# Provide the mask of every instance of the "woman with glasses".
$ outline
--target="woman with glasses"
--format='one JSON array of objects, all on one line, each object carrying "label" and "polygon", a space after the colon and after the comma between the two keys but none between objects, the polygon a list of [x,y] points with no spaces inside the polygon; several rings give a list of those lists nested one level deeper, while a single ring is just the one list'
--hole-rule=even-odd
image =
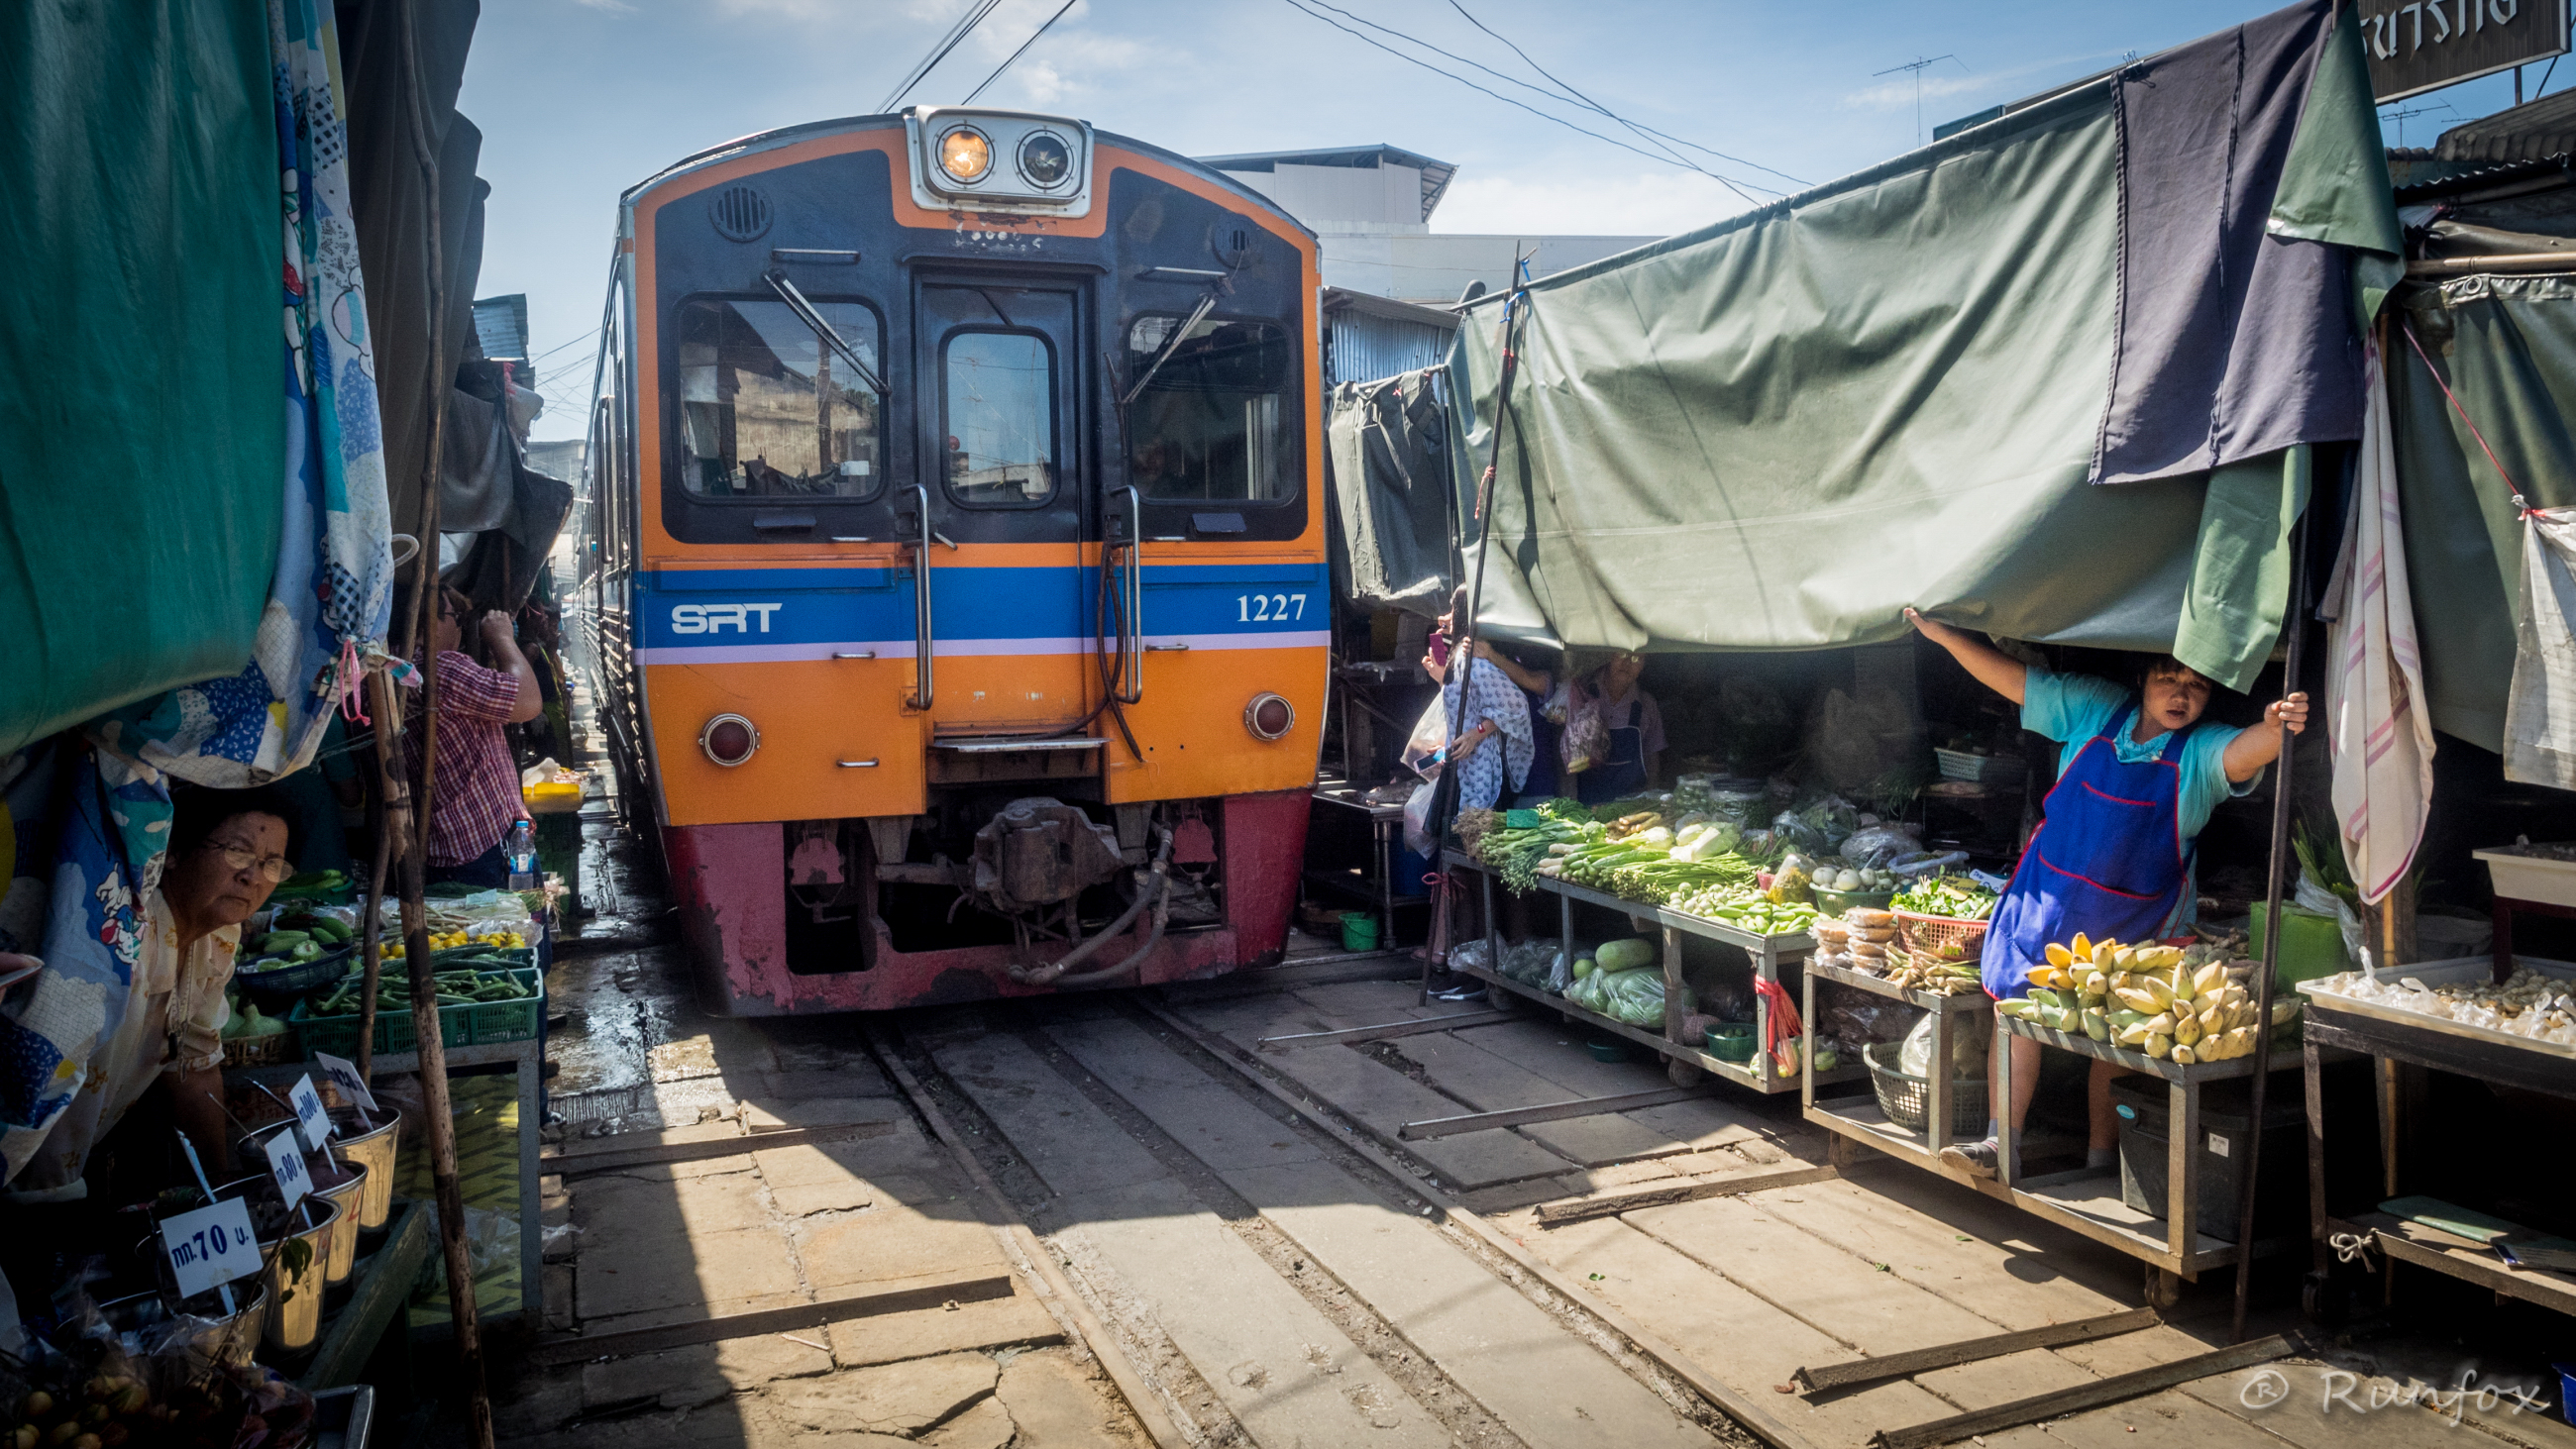
[{"label": "woman with glasses", "polygon": [[[90,1207],[106,1211],[185,1177],[169,1128],[185,1132],[214,1181],[232,1165],[221,1105],[222,1030],[231,1018],[226,998],[242,923],[265,904],[274,888],[295,871],[285,810],[272,791],[223,791],[183,788],[174,794],[170,844],[159,885],[150,898],[125,999],[90,1054],[79,1094],[53,1125],[40,1148],[9,1186],[9,1201],[22,1208],[107,1197]],[[51,1284],[37,1285],[38,1302]]]}]

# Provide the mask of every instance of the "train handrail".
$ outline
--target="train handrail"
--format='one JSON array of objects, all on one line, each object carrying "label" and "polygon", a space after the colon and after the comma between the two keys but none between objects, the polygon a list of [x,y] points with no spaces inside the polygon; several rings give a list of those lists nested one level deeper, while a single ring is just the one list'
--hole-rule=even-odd
[{"label": "train handrail", "polygon": [[930,552],[936,535],[931,519],[929,490],[925,484],[912,484],[918,510],[919,536],[914,547],[914,576],[916,599],[916,688],[909,707],[925,711],[931,709],[935,696],[934,662],[934,627],[930,570]]},{"label": "train handrail", "polygon": [[1131,704],[1141,701],[1143,637],[1141,607],[1142,506],[1140,489],[1131,484],[1120,489],[1129,504],[1129,525],[1122,596],[1122,618],[1117,642],[1119,686],[1114,696],[1120,703]]}]

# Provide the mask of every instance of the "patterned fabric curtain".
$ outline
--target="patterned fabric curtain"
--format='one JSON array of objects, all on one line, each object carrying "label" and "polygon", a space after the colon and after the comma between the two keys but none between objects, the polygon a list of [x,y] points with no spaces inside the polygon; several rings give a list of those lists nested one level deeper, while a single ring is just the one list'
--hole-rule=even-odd
[{"label": "patterned fabric curtain", "polygon": [[98,723],[101,737],[119,750],[182,779],[223,788],[243,788],[296,771],[312,760],[336,700],[386,633],[393,573],[378,399],[347,175],[347,139],[332,6],[325,0],[267,0],[281,177],[284,300],[284,403],[287,425],[284,524],[253,658],[238,675],[189,686],[114,713]]},{"label": "patterned fabric curtain", "polygon": [[117,1029],[139,954],[144,909],[162,874],[172,810],[168,782],[158,772],[101,750],[78,750],[60,764],[71,773],[42,939],[45,970],[0,1020],[0,1151],[7,1177],[15,1177],[39,1148],[54,1121],[85,1084],[93,1046]]}]

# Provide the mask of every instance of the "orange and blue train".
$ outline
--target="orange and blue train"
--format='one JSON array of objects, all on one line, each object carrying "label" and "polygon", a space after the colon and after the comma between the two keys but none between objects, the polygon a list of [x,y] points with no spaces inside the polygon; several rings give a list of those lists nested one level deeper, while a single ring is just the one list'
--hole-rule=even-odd
[{"label": "orange and blue train", "polygon": [[1206,166],[1068,118],[987,109],[919,108],[765,132],[686,158],[623,194],[591,418],[582,602],[601,717],[627,823],[658,842],[708,1007],[741,1015],[867,1010],[1209,976],[1278,957],[1296,895],[1325,694],[1332,595],[1324,555],[1317,242],[1274,204]]}]

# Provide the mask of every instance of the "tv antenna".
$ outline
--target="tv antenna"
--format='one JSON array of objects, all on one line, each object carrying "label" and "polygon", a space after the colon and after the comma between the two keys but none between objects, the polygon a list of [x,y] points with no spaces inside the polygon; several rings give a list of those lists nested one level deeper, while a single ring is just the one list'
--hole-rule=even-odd
[{"label": "tv antenna", "polygon": [[2457,113],[2453,106],[2445,103],[2438,105],[2408,108],[2387,112],[2383,119],[2396,121],[2398,130],[2397,147],[2404,148],[2404,124],[2408,118],[2445,112]]},{"label": "tv antenna", "polygon": [[1918,147],[1923,143],[1924,135],[1922,100],[1922,72],[1930,66],[1946,60],[1960,65],[1963,70],[1968,69],[1953,53],[1935,57],[1921,58],[1873,74],[1881,77],[1901,71],[1912,72],[1914,80]]}]

